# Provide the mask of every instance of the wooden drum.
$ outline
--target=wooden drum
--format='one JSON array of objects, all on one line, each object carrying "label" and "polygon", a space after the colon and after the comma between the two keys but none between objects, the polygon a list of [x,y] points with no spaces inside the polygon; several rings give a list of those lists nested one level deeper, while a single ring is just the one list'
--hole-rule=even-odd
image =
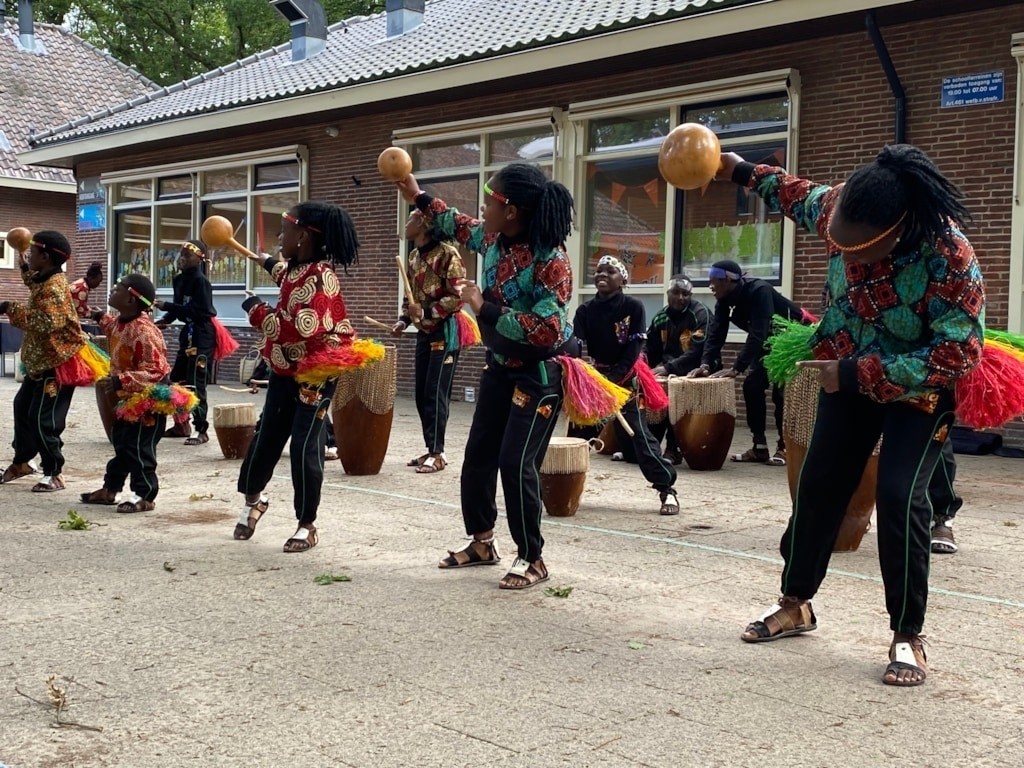
[{"label": "wooden drum", "polygon": [[332,402],[332,417],[338,453],[345,473],[352,475],[369,475],[379,473],[387,451],[392,424],[394,403],[397,389],[397,348],[388,344],[383,359],[367,367],[346,372],[339,376]]},{"label": "wooden drum", "polygon": [[[795,378],[786,385],[783,421],[783,435],[787,452],[787,475],[791,498],[795,499],[800,472],[815,425],[820,387],[818,371],[802,368]],[[835,552],[856,551],[869,527],[870,519],[875,502],[878,466],[878,446],[869,459],[860,482],[849,503],[833,548]]]},{"label": "wooden drum", "polygon": [[[662,423],[668,417],[669,413],[668,408],[657,410],[653,410],[649,408],[645,408],[645,415],[648,425],[654,425]],[[665,376],[654,377],[667,395],[668,393],[668,385],[669,377]]]},{"label": "wooden drum", "polygon": [[[112,441],[112,429],[116,420],[115,409],[119,399],[115,391],[106,393],[97,386],[94,386],[97,406],[103,428],[108,441]],[[109,354],[109,339],[105,336],[94,336],[89,339],[103,351]]]},{"label": "wooden drum", "polygon": [[720,470],[724,464],[730,449],[734,434],[736,410],[735,381],[729,378],[712,379],[704,378],[673,377],[668,381],[670,403],[669,417],[679,444],[683,458],[691,469],[701,471]]},{"label": "wooden drum", "polygon": [[244,458],[254,435],[256,420],[255,404],[251,403],[236,403],[232,404],[214,405],[213,410],[213,422],[214,430],[224,457],[228,459],[235,459]]},{"label": "wooden drum", "polygon": [[[582,438],[566,437],[552,437],[550,441],[540,469],[541,495],[544,506],[550,516],[568,517],[576,514],[585,485],[586,476],[589,469],[589,454],[592,447],[591,442]],[[603,447],[599,438],[592,441],[597,446]]]},{"label": "wooden drum", "polygon": [[601,446],[597,451],[600,454],[609,456],[620,450],[618,438],[618,433],[616,429],[616,420],[613,418],[605,423],[597,439]]}]

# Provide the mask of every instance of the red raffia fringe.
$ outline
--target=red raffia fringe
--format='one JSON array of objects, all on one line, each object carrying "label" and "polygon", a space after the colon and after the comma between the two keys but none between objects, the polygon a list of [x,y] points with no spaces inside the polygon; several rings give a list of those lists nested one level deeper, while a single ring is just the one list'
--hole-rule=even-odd
[{"label": "red raffia fringe", "polygon": [[669,407],[669,399],[661,385],[657,380],[643,355],[637,359],[633,372],[637,378],[640,391],[644,399],[646,409],[653,412],[665,410]]},{"label": "red raffia fringe", "polygon": [[230,356],[239,348],[238,342],[232,337],[230,333],[222,324],[219,320],[213,318],[211,319],[215,333],[215,347],[213,355],[214,360],[220,361]]},{"label": "red raffia fringe", "polygon": [[1013,356],[995,345],[986,343],[978,366],[956,383],[956,416],[960,422],[974,429],[986,429],[999,427],[1024,414],[1024,366]]}]

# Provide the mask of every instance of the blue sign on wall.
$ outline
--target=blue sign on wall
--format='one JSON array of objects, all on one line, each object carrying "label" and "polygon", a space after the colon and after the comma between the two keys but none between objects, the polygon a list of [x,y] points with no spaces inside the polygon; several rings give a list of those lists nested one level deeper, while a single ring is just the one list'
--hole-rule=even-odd
[{"label": "blue sign on wall", "polygon": [[79,205],[78,231],[104,230],[105,226],[105,205],[101,203]]},{"label": "blue sign on wall", "polygon": [[1004,72],[1000,70],[991,72],[960,76],[946,77],[942,79],[941,96],[941,108],[968,106],[1001,102],[1004,101]]}]

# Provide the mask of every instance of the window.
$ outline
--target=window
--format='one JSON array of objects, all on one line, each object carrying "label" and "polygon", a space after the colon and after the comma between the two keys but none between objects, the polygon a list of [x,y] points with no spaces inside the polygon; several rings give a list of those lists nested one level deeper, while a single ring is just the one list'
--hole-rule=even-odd
[{"label": "window", "polygon": [[[137,272],[151,276],[161,298],[169,297],[182,241],[198,238],[203,220],[216,214],[232,222],[235,240],[254,251],[277,255],[281,213],[299,203],[305,176],[304,152],[299,147],[279,151],[211,160],[188,168],[177,165],[103,178],[110,190],[114,270],[118,277]],[[275,290],[274,284],[265,271],[229,247],[210,248],[208,275],[214,287],[218,315],[226,320],[244,321],[241,305],[245,290]]]},{"label": "window", "polygon": [[[731,184],[713,184],[705,191],[686,192],[677,196],[678,204],[679,238],[673,262],[675,272],[685,272],[697,285],[707,285],[707,268],[715,261],[726,258],[736,261],[748,275],[764,279],[774,285],[782,283],[782,214],[771,212],[757,195]],[[681,122],[701,122],[716,132],[724,152],[736,152],[749,161],[782,166],[786,165],[789,103],[788,95],[782,94],[764,99],[691,107],[682,110]]]},{"label": "window", "polygon": [[0,232],[0,242],[2,242],[2,248],[0,248],[0,268],[14,268],[17,264],[17,258],[18,254],[15,251],[6,241],[7,232]]},{"label": "window", "polygon": [[666,135],[681,122],[701,122],[716,132],[724,150],[736,152],[753,162],[791,163],[790,135],[797,110],[799,74],[791,70],[778,71],[570,105],[568,121],[566,156],[555,162],[575,163],[573,192],[581,229],[574,261],[576,289],[582,302],[594,294],[593,277],[598,259],[605,254],[614,255],[630,267],[630,293],[643,302],[649,318],[665,304],[665,283],[672,274],[685,273],[694,281],[699,299],[708,298],[707,267],[716,260],[730,258],[740,263],[748,274],[785,287],[792,283],[792,268],[784,256],[792,251],[792,228],[784,229],[781,214],[771,213],[758,197],[731,184],[712,184],[704,191],[683,192],[668,185],[657,170],[658,153]]},{"label": "window", "polygon": [[[423,190],[432,196],[442,198],[449,206],[476,217],[482,204],[482,188],[487,179],[503,166],[513,162],[527,162],[539,164],[551,177],[555,142],[551,127],[550,112],[545,111],[541,116],[512,127],[513,119],[502,123],[502,130],[490,130],[490,125],[476,126],[471,130],[454,126],[426,128],[400,134],[398,138],[412,156],[417,180]],[[477,255],[460,246],[469,279],[477,280],[479,268]],[[398,229],[403,229],[410,208],[403,205]],[[411,249],[413,245],[406,243],[406,250]]]}]

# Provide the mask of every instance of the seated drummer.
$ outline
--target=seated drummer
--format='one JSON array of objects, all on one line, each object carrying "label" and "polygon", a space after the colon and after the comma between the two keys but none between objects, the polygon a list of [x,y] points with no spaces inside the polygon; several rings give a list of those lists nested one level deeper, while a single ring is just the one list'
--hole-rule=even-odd
[{"label": "seated drummer", "polygon": [[[575,336],[586,344],[587,352],[600,372],[611,381],[635,392],[620,412],[634,433],[631,444],[643,475],[659,493],[661,515],[678,515],[679,507],[674,485],[677,474],[672,464],[661,455],[658,441],[653,437],[636,393],[637,387],[634,369],[640,355],[645,334],[644,308],[640,301],[624,294],[623,287],[628,281],[628,272],[624,264],[612,255],[605,255],[599,260],[595,274],[596,297],[582,304],[577,310],[573,323]],[[581,433],[580,429],[571,429],[570,434]]]},{"label": "seated drummer", "polygon": [[[753,435],[754,446],[741,454],[732,455],[730,460],[784,466],[786,462],[785,444],[782,437],[783,393],[781,386],[771,385],[772,396],[779,439],[774,456],[769,451],[766,433],[767,411],[764,394],[770,385],[762,360],[766,353],[765,343],[771,332],[773,315],[779,315],[792,321],[811,322],[814,317],[784,296],[766,281],[744,276],[738,264],[730,259],[714,262],[709,271],[709,284],[716,303],[707,341],[704,346],[701,366],[687,374],[692,377],[733,378],[744,373],[743,391],[747,423]],[[726,340],[730,323],[747,332],[747,339],[731,367],[711,373],[713,366],[720,364],[721,353]]]},{"label": "seated drummer", "polygon": [[[645,350],[648,363],[657,377],[682,376],[700,366],[705,342],[709,333],[711,318],[710,312],[702,302],[692,300],[692,283],[683,275],[675,275],[670,279],[667,291],[667,305],[656,314],[648,329]],[[675,465],[682,464],[682,454],[674,432],[669,426],[668,418],[650,426],[651,432],[660,443],[664,437],[666,444],[663,456]]]}]

